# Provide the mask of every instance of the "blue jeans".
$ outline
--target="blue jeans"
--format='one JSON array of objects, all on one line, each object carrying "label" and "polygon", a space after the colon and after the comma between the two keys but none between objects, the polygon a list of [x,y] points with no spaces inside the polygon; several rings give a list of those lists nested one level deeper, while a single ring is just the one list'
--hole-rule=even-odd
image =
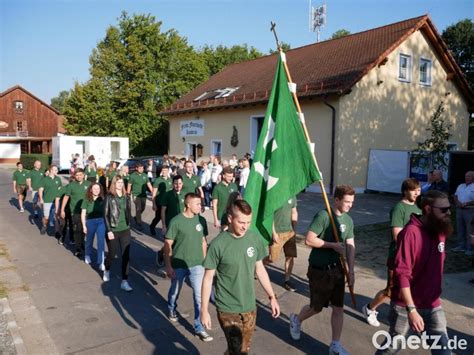
[{"label": "blue jeans", "polygon": [[205,330],[200,321],[201,299],[201,287],[204,274],[204,268],[200,265],[195,266],[187,269],[174,269],[176,276],[172,281],[168,294],[168,308],[170,312],[174,312],[177,307],[177,303],[176,303],[184,281],[186,277],[189,277],[190,285],[193,290],[194,310],[194,329],[196,333]]},{"label": "blue jeans", "polygon": [[85,255],[90,257],[92,255],[93,243],[95,234],[97,234],[97,262],[99,265],[104,263],[105,239],[105,223],[104,218],[94,218],[92,219],[87,219],[86,222],[87,232],[85,246]]},{"label": "blue jeans", "polygon": [[[443,355],[450,355],[451,351],[448,348],[447,324],[444,312],[441,306],[431,309],[417,309],[417,311],[423,319],[424,322],[426,335],[430,336],[434,335],[441,336],[436,346],[440,346],[446,348],[437,350],[433,349],[431,351],[432,354]],[[387,349],[377,351],[376,355],[389,354],[394,354],[400,351],[400,341],[394,342],[393,340],[395,336],[400,335],[406,338],[409,335],[413,335],[405,308],[392,303],[391,302],[389,317],[390,327],[389,331],[392,341],[390,345]],[[432,344],[432,341],[427,340],[427,344]],[[383,344],[386,345],[386,340]]]}]

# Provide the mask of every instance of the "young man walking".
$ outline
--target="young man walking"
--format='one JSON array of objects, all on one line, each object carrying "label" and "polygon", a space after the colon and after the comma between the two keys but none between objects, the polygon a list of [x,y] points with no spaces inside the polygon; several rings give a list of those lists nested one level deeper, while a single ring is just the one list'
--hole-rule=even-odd
[{"label": "young man walking", "polygon": [[132,198],[135,205],[136,210],[135,219],[139,230],[142,230],[142,214],[146,208],[147,192],[147,187],[150,192],[153,191],[152,185],[149,181],[146,173],[144,173],[144,169],[143,164],[139,163],[136,166],[136,171],[131,174],[127,188],[127,192],[129,195],[132,194]]},{"label": "young man walking", "polygon": [[201,186],[201,182],[200,177],[194,174],[194,165],[192,161],[189,160],[184,163],[185,174],[182,176],[183,180],[183,192],[185,197],[189,193],[197,193],[204,200],[204,194]]},{"label": "young man walking", "polygon": [[211,320],[209,312],[209,301],[214,275],[216,275],[216,288],[215,301],[219,323],[224,332],[228,347],[227,354],[249,354],[251,341],[256,323],[256,305],[254,277],[255,274],[269,298],[273,317],[277,318],[280,313],[279,305],[262,261],[266,253],[262,238],[256,233],[249,230],[252,214],[252,210],[249,204],[243,200],[236,200],[230,207],[228,217],[229,229],[220,233],[211,243],[203,265],[206,269],[202,286],[201,322],[207,329],[211,329]]},{"label": "young man walking", "polygon": [[28,170],[24,169],[22,162],[17,162],[16,167],[18,168],[14,172],[12,176],[13,186],[13,192],[17,194],[19,211],[24,213],[24,202],[26,198],[27,192],[27,180],[29,176]]},{"label": "young man walking", "polygon": [[378,327],[380,324],[377,318],[378,313],[376,308],[390,298],[393,285],[393,278],[395,263],[395,257],[397,241],[397,236],[403,228],[410,220],[412,214],[421,215],[421,210],[416,204],[418,196],[420,196],[421,190],[419,182],[415,179],[409,178],[402,182],[401,190],[403,197],[393,208],[390,213],[391,229],[391,239],[387,261],[387,283],[385,289],[379,291],[371,302],[363,306],[362,311],[368,323],[373,326]]},{"label": "young man walking", "polygon": [[174,217],[171,221],[165,237],[164,254],[167,275],[171,280],[171,285],[168,294],[168,306],[169,312],[168,317],[173,323],[178,320],[177,311],[177,301],[184,281],[187,277],[193,291],[194,309],[194,329],[195,333],[202,341],[207,342],[214,340],[205,330],[200,320],[201,302],[201,288],[204,271],[202,264],[207,251],[207,243],[206,238],[208,234],[207,223],[205,219],[198,214],[201,212],[201,200],[200,196],[194,193],[188,193],[185,197],[185,208],[184,212]]},{"label": "young man walking", "polygon": [[225,214],[228,201],[229,195],[234,192],[238,192],[238,187],[233,181],[234,177],[234,173],[233,168],[227,167],[222,170],[222,178],[221,182],[216,185],[213,190],[212,195],[212,206],[214,221],[214,225],[216,228],[220,228],[222,223],[222,219]]},{"label": "young man walking", "polygon": [[86,195],[87,188],[90,186],[90,182],[85,179],[84,169],[80,168],[76,168],[74,176],[75,180],[69,183],[65,188],[65,194],[62,201],[61,208],[61,219],[66,217],[65,209],[69,200],[72,217],[73,232],[74,234],[75,249],[74,256],[81,257],[84,250],[84,235],[81,218],[82,207],[82,203]]},{"label": "young man walking", "polygon": [[[432,349],[432,353],[439,354],[451,354],[448,344],[446,317],[442,308],[440,298],[442,290],[442,285],[445,254],[445,240],[453,231],[450,215],[450,203],[446,194],[439,191],[434,190],[426,192],[421,204],[422,216],[412,215],[410,221],[399,234],[397,240],[397,250],[395,258],[395,281],[391,296],[390,323],[389,333],[392,340],[407,336],[411,330],[416,333],[420,334],[424,344],[433,345],[433,336],[437,337],[436,344],[439,350]],[[377,354],[394,354],[400,350],[401,341],[391,341],[390,344],[384,344],[378,349]]]},{"label": "young man walking", "polygon": [[34,169],[30,170],[29,175],[27,181],[28,188],[31,192],[31,196],[33,205],[34,218],[38,218],[38,209],[37,211],[38,203],[38,191],[41,185],[41,182],[44,177],[44,171],[41,167],[42,163],[38,159],[34,163]]},{"label": "young man walking", "polygon": [[156,178],[153,184],[152,198],[153,208],[155,212],[155,216],[150,225],[150,234],[153,236],[157,235],[155,229],[161,218],[161,208],[166,193],[173,188],[172,180],[169,174],[169,168],[167,165],[163,165],[162,167],[160,176]]},{"label": "young man walking", "polygon": [[59,196],[62,186],[61,178],[57,176],[58,170],[57,166],[51,165],[48,170],[48,176],[46,176],[41,180],[38,191],[38,200],[43,209],[43,216],[41,232],[42,235],[46,234],[49,221],[54,221],[56,235],[59,231],[59,225],[55,220],[55,216],[59,210]]},{"label": "young man walking", "polygon": [[332,339],[329,349],[329,354],[347,355],[348,353],[340,343],[343,325],[343,314],[345,283],[345,277],[340,258],[345,250],[349,273],[348,285],[354,286],[354,266],[355,252],[354,231],[352,218],[348,214],[354,201],[355,191],[350,185],[340,185],[335,188],[332,212],[338,231],[340,243],[336,242],[331,225],[328,212],[324,209],[316,214],[309,228],[306,238],[306,245],[312,247],[309,259],[309,265],[307,275],[309,280],[310,296],[310,304],[303,307],[298,315],[290,314],[290,335],[295,341],[300,339],[302,322],[314,315],[320,313],[324,307],[331,305],[332,309],[331,321]]},{"label": "young man walking", "polygon": [[296,291],[290,280],[294,264],[294,260],[297,256],[296,237],[296,226],[298,218],[296,196],[293,196],[280,208],[274,213],[272,243],[269,247],[269,255],[264,259],[264,263],[274,263],[278,261],[282,250],[284,251],[285,259],[285,274],[283,287],[287,290],[292,292]]}]

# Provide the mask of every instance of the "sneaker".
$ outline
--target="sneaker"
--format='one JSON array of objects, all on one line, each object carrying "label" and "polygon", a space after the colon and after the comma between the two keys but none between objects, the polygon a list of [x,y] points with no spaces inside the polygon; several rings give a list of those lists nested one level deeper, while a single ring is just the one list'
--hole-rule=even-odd
[{"label": "sneaker", "polygon": [[64,242],[62,238],[59,238],[57,242],[58,242],[59,245],[64,245]]},{"label": "sneaker", "polygon": [[83,257],[82,256],[82,254],[80,250],[76,250],[74,253],[74,257],[75,256],[79,258]]},{"label": "sneaker", "polygon": [[24,212],[24,208],[20,208],[20,212],[23,213]]},{"label": "sneaker", "polygon": [[103,274],[103,280],[104,282],[108,282],[110,279],[110,271],[106,270],[105,270]]},{"label": "sneaker", "polygon": [[47,231],[47,227],[46,226],[42,226],[41,231],[40,229],[40,234],[43,235],[45,235]]},{"label": "sneaker", "polygon": [[369,309],[369,304],[363,305],[362,312],[368,324],[375,327],[379,327],[380,326],[380,322],[377,319],[378,312],[374,310]]},{"label": "sneaker", "polygon": [[105,264],[103,263],[99,265],[99,270],[101,271],[105,271]]},{"label": "sneaker", "polygon": [[471,250],[466,250],[465,253],[465,255],[470,257],[474,256],[474,252]]},{"label": "sneaker", "polygon": [[168,319],[172,322],[176,322],[178,321],[178,317],[175,311],[170,311],[168,315]]},{"label": "sneaker", "polygon": [[341,342],[331,342],[331,344],[329,350],[329,355],[350,355],[348,351],[339,343]]},{"label": "sneaker", "polygon": [[90,263],[91,265],[91,260],[90,256],[86,255],[84,261],[85,263],[89,265]]},{"label": "sneaker", "polygon": [[453,252],[465,252],[465,248],[462,246],[458,246],[453,248],[450,250]]},{"label": "sneaker", "polygon": [[292,285],[289,281],[285,281],[283,286],[287,291],[294,292],[296,291],[296,288],[292,286]]},{"label": "sneaker", "polygon": [[122,280],[121,285],[121,289],[127,292],[129,292],[133,291],[132,287],[130,285],[127,280]]},{"label": "sneaker", "polygon": [[292,313],[289,318],[290,318],[290,334],[293,340],[299,340],[301,336],[301,323],[298,318],[297,315]]},{"label": "sneaker", "polygon": [[206,342],[211,342],[213,339],[213,337],[208,334],[205,330],[203,330],[201,331],[196,333],[196,337],[197,336],[199,337],[201,341]]}]

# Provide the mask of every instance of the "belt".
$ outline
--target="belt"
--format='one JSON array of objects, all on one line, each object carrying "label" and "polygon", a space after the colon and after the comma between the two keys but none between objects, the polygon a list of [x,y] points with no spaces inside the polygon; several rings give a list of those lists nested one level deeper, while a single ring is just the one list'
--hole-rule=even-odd
[{"label": "belt", "polygon": [[312,269],[322,271],[327,271],[335,269],[342,269],[340,262],[337,262],[323,266],[319,266],[311,265]]}]

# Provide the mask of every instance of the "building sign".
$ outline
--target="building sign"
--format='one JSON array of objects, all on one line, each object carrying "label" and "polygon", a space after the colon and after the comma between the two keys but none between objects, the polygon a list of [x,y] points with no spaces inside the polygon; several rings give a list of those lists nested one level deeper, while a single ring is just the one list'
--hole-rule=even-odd
[{"label": "building sign", "polygon": [[4,121],[0,121],[0,129],[3,129],[8,127],[8,123]]},{"label": "building sign", "polygon": [[203,119],[198,121],[181,121],[180,124],[180,135],[181,137],[192,136],[204,136],[204,123]]}]

